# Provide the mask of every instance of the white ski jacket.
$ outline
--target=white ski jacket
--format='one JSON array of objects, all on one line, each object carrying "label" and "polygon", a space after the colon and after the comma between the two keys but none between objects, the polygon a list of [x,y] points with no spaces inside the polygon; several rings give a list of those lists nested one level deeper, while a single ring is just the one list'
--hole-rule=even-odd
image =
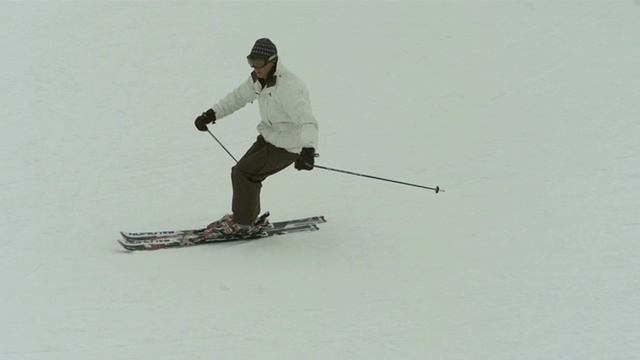
[{"label": "white ski jacket", "polygon": [[279,63],[277,63],[275,72],[265,80],[260,81],[253,71],[248,80],[227,95],[212,107],[216,114],[216,119],[220,119],[229,115],[243,107],[250,102],[258,99],[261,121],[256,128],[266,141],[277,147],[284,149],[292,153],[300,153],[303,147],[318,148],[318,123],[312,113],[309,93],[305,84],[294,74]]}]

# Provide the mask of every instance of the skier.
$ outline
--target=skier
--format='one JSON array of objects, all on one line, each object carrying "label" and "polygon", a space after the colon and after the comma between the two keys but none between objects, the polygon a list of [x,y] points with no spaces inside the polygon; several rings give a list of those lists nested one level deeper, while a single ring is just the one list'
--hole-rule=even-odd
[{"label": "skier", "polygon": [[313,170],[318,139],[318,123],[312,113],[309,94],[306,85],[294,74],[284,67],[279,59],[276,46],[269,38],[261,38],[256,41],[247,58],[249,65],[254,69],[247,80],[212,107],[196,118],[195,123],[196,128],[201,131],[208,131],[207,125],[225,117],[257,99],[259,106],[261,121],[257,127],[259,134],[255,142],[232,169],[231,174],[233,192],[232,205],[232,213],[225,216],[209,225],[209,230],[222,232],[232,237],[247,237],[258,232],[266,219],[256,222],[260,209],[260,190],[265,179],[294,163],[297,170]]}]

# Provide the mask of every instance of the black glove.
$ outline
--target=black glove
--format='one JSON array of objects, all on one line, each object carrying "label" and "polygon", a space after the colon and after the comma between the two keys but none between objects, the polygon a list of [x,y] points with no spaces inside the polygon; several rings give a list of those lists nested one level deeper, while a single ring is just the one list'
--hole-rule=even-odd
[{"label": "black glove", "polygon": [[214,111],[215,110],[209,109],[201,115],[196,118],[195,121],[195,125],[198,130],[203,131],[208,131],[207,124],[211,123],[214,124],[216,120],[216,115]]},{"label": "black glove", "polygon": [[314,148],[306,147],[302,149],[299,158],[295,162],[295,168],[298,170],[312,170],[314,166],[314,161],[316,154]]}]

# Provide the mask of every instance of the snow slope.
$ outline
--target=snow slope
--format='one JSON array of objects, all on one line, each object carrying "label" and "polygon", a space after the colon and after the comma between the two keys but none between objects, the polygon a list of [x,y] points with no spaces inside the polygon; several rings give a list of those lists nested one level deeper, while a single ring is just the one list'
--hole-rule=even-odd
[{"label": "snow slope", "polygon": [[[639,204],[640,72],[638,5],[632,2],[529,2],[0,2],[0,167],[0,225],[5,238],[0,244],[0,359],[632,359],[640,357]],[[115,241],[119,230],[150,230],[199,226],[229,211],[231,160],[208,135],[195,130],[192,119],[246,79],[250,71],[244,59],[256,38],[268,36],[277,44],[283,62],[307,83],[322,130],[318,164],[446,189],[442,194],[320,170],[300,173],[290,168],[265,182],[262,203],[275,220],[323,213],[329,221],[319,232],[251,242],[132,254],[121,252]],[[217,123],[212,129],[237,157],[256,137],[257,104]]]}]

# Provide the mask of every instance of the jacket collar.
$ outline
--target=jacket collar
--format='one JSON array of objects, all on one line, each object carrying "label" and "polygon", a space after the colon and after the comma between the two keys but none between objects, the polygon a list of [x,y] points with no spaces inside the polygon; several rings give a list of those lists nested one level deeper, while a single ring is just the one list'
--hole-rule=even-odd
[{"label": "jacket collar", "polygon": [[251,75],[254,82],[259,82],[262,86],[262,88],[266,88],[275,86],[276,84],[278,68],[278,62],[276,62],[274,66],[270,72],[267,76],[266,79],[262,79],[258,78],[254,70],[251,74]]}]

